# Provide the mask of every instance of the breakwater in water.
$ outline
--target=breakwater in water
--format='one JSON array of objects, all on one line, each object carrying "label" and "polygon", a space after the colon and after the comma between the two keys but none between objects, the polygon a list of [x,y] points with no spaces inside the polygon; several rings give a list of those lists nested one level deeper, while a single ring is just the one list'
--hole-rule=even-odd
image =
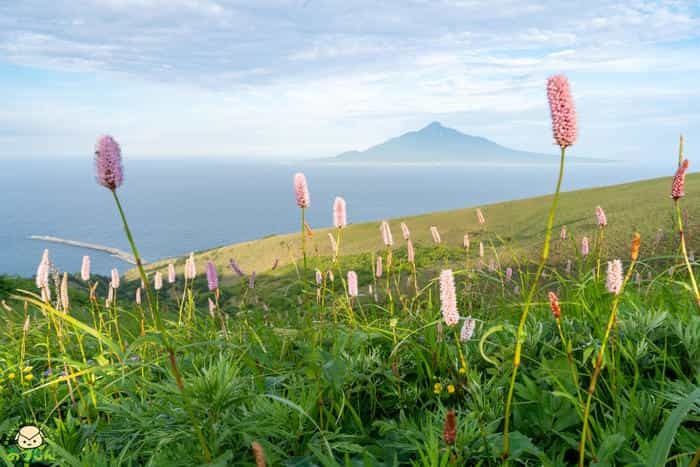
[{"label": "breakwater in water", "polygon": [[[116,248],[101,245],[78,241],[59,238],[51,236],[46,236],[32,235],[28,238],[35,240],[51,242],[82,248],[105,252],[116,258],[131,264],[136,264],[135,258],[132,254]],[[148,263],[142,259],[143,265]]]}]

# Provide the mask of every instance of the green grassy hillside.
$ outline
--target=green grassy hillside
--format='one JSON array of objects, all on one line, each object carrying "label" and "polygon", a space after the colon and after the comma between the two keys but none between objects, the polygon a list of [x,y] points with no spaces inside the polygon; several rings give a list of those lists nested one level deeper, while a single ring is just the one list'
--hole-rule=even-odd
[{"label": "green grassy hillside", "polygon": [[[631,236],[636,229],[642,234],[644,248],[643,255],[654,256],[655,250],[668,251],[663,247],[670,245],[674,235],[672,202],[669,197],[671,177],[618,185],[562,193],[556,218],[552,261],[556,262],[569,257],[573,254],[572,238],[579,244],[582,236],[588,236],[592,242],[597,230],[594,208],[599,205],[605,209],[608,220],[604,257],[622,255],[628,247]],[[486,218],[486,230],[478,224],[474,207],[389,220],[397,249],[405,246],[398,224],[404,220],[409,227],[414,244],[419,247],[432,245],[430,226],[437,226],[447,247],[461,248],[466,232],[470,235],[474,251],[478,246],[478,242],[483,240],[487,249],[486,262],[497,253],[501,264],[507,263],[511,255],[530,257],[539,254],[551,195],[480,206]],[[198,252],[196,258],[200,264],[213,259],[225,281],[233,280],[233,274],[228,266],[229,259],[234,258],[246,272],[268,273],[277,258],[279,262],[278,271],[286,271],[285,266],[300,258],[300,234],[295,232]],[[341,255],[346,256],[383,250],[378,221],[351,225],[342,232]],[[692,187],[700,185],[700,174],[689,174],[687,186],[691,188],[682,204],[688,217],[686,228],[690,251],[700,249],[700,205]],[[331,256],[331,248],[327,233],[335,230],[331,228],[314,229],[306,247],[312,256]],[[560,244],[558,232],[566,224],[568,233],[567,245]],[[150,264],[150,270],[161,269],[174,260],[164,260]],[[660,244],[656,245],[657,229],[662,229],[664,234]],[[180,271],[185,258],[179,258],[175,262]],[[127,273],[127,278],[136,279],[136,270]],[[353,207],[349,205],[348,210],[351,216]]]}]

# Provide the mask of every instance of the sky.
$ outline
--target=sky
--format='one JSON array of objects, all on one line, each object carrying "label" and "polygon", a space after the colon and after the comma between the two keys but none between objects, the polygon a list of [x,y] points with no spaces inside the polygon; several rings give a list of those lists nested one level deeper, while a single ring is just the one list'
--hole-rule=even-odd
[{"label": "sky", "polygon": [[545,88],[547,76],[564,72],[570,79],[579,118],[579,140],[571,154],[651,163],[676,156],[679,133],[684,132],[689,158],[700,140],[700,1],[589,0],[585,2],[497,0],[399,0],[395,1],[345,0],[0,0],[0,158],[76,158],[91,155],[97,136],[110,133],[121,143],[124,153],[136,158],[213,157],[259,159],[328,157],[351,149],[363,149],[436,120],[468,134],[483,136],[515,149],[554,153]]}]

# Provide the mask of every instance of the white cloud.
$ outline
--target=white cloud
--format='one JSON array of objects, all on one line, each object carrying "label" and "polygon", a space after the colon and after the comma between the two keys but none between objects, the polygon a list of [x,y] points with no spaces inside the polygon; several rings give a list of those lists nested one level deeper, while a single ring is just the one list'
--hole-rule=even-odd
[{"label": "white cloud", "polygon": [[[661,108],[661,115],[647,115],[645,123],[671,121],[686,98],[697,102],[698,93],[677,91],[698,81],[698,10],[685,2],[591,0],[585,8],[571,2],[522,2],[518,0],[462,1],[324,2],[313,0],[282,0],[251,2],[227,0],[92,0],[84,2],[29,0],[0,4],[0,62],[54,72],[94,77],[83,93],[60,94],[40,105],[16,99],[13,91],[0,90],[7,103],[0,118],[8,128],[22,128],[25,134],[62,134],[68,154],[72,134],[75,147],[84,145],[85,136],[105,128],[130,136],[135,154],[166,154],[172,150],[219,154],[303,154],[318,156],[369,145],[439,117],[467,131],[480,128],[489,136],[511,138],[526,149],[549,148],[550,141],[546,131],[536,140],[531,137],[532,127],[546,115],[542,84],[550,73],[568,72],[584,114],[600,125],[610,121],[606,115],[595,115],[595,109],[617,108],[616,114],[635,116],[629,105],[632,100]],[[129,99],[112,99],[110,113],[89,104],[113,87]],[[679,123],[697,125],[692,113]],[[674,47],[674,41],[685,41],[684,47]]]}]

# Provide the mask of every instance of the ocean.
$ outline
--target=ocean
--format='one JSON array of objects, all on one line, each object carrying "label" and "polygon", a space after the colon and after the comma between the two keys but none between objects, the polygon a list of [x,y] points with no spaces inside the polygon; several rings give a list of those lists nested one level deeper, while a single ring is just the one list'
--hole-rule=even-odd
[{"label": "ocean", "polygon": [[[521,166],[471,165],[334,165],[305,161],[291,163],[208,160],[193,158],[184,160],[125,160],[125,181],[119,193],[140,252],[146,260],[183,255],[189,252],[298,230],[299,218],[292,187],[293,174],[301,170],[307,175],[311,196],[311,206],[307,211],[307,220],[313,228],[328,226],[332,223],[332,204],[335,196],[343,196],[347,200],[349,222],[355,223],[472,206],[551,193],[556,180],[558,165]],[[89,157],[82,160],[0,160],[0,274],[33,275],[44,248],[49,248],[53,262],[63,271],[78,272],[83,254],[90,254],[94,273],[106,273],[115,266],[122,272],[132,266],[104,253],[28,239],[29,235],[47,235],[105,245],[130,251],[110,192],[97,184],[94,178],[93,160]],[[673,160],[666,167],[617,163],[599,164],[571,164],[566,169],[563,190],[601,186],[663,176],[673,176]]]}]

